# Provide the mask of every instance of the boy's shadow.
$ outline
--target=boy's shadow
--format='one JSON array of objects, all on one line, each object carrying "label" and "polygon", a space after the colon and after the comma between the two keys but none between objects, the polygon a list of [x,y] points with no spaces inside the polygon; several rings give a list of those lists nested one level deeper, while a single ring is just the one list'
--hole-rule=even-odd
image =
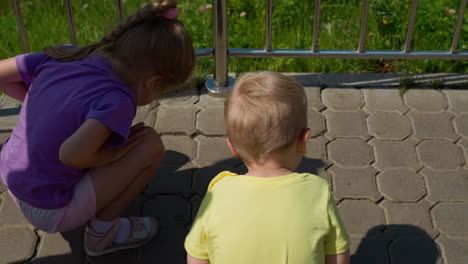
[{"label": "boy's shadow", "polygon": [[[351,264],[388,264],[393,263],[404,264],[417,263],[432,264],[441,263],[440,253],[437,246],[426,232],[417,226],[404,224],[393,224],[389,225],[379,225],[374,227],[368,231],[365,237],[361,239],[358,245],[351,245],[352,249],[355,248],[355,252],[351,257]],[[352,238],[352,242],[356,243],[360,240]],[[382,230],[385,230],[381,233],[378,233]]]}]

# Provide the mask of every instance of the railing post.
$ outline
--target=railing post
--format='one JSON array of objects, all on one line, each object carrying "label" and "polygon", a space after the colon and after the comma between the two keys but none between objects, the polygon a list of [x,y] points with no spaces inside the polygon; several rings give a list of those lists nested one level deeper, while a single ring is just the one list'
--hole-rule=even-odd
[{"label": "railing post", "polygon": [[233,78],[228,76],[228,58],[227,35],[227,0],[214,0],[213,6],[214,14],[213,24],[214,42],[214,78],[210,78],[206,81],[205,85],[211,95],[221,95],[231,88],[234,82]]},{"label": "railing post", "polygon": [[23,51],[26,53],[30,52],[29,45],[28,46],[27,36],[23,20],[21,12],[21,9],[20,5],[19,0],[15,0],[14,3],[15,13],[18,27],[20,34]]}]

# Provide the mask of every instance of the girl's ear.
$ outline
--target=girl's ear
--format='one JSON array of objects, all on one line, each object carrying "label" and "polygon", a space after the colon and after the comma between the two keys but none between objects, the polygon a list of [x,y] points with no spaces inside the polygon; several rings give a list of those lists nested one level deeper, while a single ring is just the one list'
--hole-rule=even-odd
[{"label": "girl's ear", "polygon": [[309,140],[311,132],[310,128],[307,128],[302,130],[298,137],[296,147],[296,152],[303,155],[307,153],[307,141]]},{"label": "girl's ear", "polygon": [[145,84],[145,88],[152,88],[156,86],[161,86],[164,80],[162,76],[158,75],[154,75],[146,79]]},{"label": "girl's ear", "polygon": [[229,138],[227,138],[227,144],[230,150],[234,157],[235,156],[236,158],[240,158],[239,154],[238,154],[232,145],[229,140]]}]

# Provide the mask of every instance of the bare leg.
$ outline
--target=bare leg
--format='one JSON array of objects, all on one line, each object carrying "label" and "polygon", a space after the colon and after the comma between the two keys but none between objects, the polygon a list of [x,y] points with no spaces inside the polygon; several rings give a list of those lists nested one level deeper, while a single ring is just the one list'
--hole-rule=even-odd
[{"label": "bare leg", "polygon": [[96,217],[101,220],[105,221],[109,221],[119,217],[134,199],[147,185],[158,168],[164,153],[164,146],[158,134],[152,128],[146,127],[145,129],[151,130],[140,143],[119,160],[111,164],[98,168],[94,168],[90,171],[90,175],[93,182],[96,193]]}]

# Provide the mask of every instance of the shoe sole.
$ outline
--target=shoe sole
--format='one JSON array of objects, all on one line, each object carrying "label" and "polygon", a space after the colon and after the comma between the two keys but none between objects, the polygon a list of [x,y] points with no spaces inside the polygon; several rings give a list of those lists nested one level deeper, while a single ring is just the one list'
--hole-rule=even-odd
[{"label": "shoe sole", "polygon": [[87,255],[91,257],[96,257],[108,254],[117,251],[139,247],[149,242],[155,238],[156,238],[159,233],[159,223],[156,219],[155,222],[155,229],[154,234],[150,234],[152,235],[146,240],[142,241],[142,242],[137,244],[119,247],[111,248],[107,250],[96,252],[92,252],[87,250],[86,247],[84,248]]}]

